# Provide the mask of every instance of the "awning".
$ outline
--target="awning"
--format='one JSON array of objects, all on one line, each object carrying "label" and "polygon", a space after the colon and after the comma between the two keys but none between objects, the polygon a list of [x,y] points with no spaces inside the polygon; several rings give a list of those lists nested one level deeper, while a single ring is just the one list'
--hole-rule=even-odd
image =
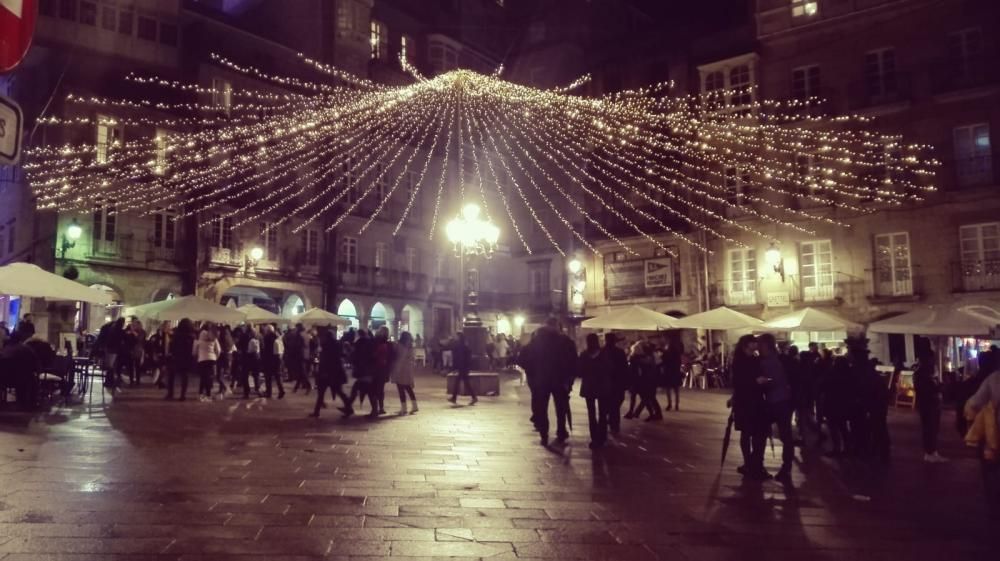
[{"label": "awning", "polygon": [[345,327],[351,325],[350,320],[327,311],[320,308],[313,308],[303,313],[293,316],[290,323],[296,324],[300,323],[307,326],[334,326]]},{"label": "awning", "polygon": [[581,328],[596,329],[626,331],[649,331],[679,329],[678,320],[674,318],[638,305],[634,305],[613,311],[607,314],[589,319],[581,323]]},{"label": "awning", "polygon": [[111,296],[103,291],[91,288],[56,274],[44,270],[34,264],[19,262],[0,267],[0,294],[6,294],[34,298],[40,298],[51,301],[75,301],[96,304],[107,305],[111,303]]},{"label": "awning", "polygon": [[685,317],[677,320],[677,324],[682,328],[714,330],[722,331],[757,328],[763,324],[762,320],[722,306],[715,309]]},{"label": "awning", "polygon": [[847,331],[856,332],[861,331],[865,328],[860,324],[845,319],[835,314],[808,307],[775,318],[762,324],[757,328],[761,330],[790,331]]},{"label": "awning", "polygon": [[134,316],[144,319],[149,319],[161,321],[178,321],[185,318],[195,321],[206,321],[233,325],[244,321],[246,316],[242,311],[224,306],[197,296],[190,295],[177,298],[126,308],[124,312],[125,316]]},{"label": "awning", "polygon": [[948,305],[928,305],[898,316],[871,323],[867,330],[876,333],[892,333],[931,336],[987,337],[992,335],[994,330],[1000,325],[1000,303],[988,302],[960,302]]},{"label": "awning", "polygon": [[290,320],[253,304],[248,304],[235,309],[244,313],[245,317],[244,321],[249,324],[288,323]]}]

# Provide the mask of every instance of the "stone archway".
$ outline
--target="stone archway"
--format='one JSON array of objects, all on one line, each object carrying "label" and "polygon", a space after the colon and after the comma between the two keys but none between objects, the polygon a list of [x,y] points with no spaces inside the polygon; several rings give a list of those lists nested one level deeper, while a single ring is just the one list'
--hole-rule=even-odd
[{"label": "stone archway", "polygon": [[360,319],[356,305],[350,299],[344,298],[337,307],[337,315],[349,320],[351,323],[351,327],[355,329],[355,330],[360,329]]},{"label": "stone archway", "polygon": [[383,326],[388,327],[390,336],[395,336],[395,312],[391,306],[388,306],[381,302],[376,302],[372,307],[369,315],[368,328],[374,331]]},{"label": "stone archway", "polygon": [[414,337],[420,336],[423,340],[425,336],[425,326],[423,310],[417,306],[412,304],[405,304],[400,315],[399,327],[400,335],[403,331],[407,331]]},{"label": "stone archway", "polygon": [[304,297],[297,293],[292,293],[287,295],[282,306],[280,315],[284,317],[289,318],[295,315],[303,313],[308,309],[308,305]]}]

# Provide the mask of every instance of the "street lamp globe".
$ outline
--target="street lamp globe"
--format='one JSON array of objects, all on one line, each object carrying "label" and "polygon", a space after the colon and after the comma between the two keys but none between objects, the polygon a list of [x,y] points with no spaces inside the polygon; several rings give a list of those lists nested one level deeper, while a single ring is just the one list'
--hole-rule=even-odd
[{"label": "street lamp globe", "polygon": [[80,239],[82,235],[82,228],[78,224],[74,223],[67,227],[66,234],[67,239],[74,242]]},{"label": "street lamp globe", "polygon": [[260,261],[264,256],[264,251],[261,247],[257,246],[250,249],[250,257],[256,261]]},{"label": "street lamp globe", "polygon": [[767,263],[776,270],[779,266],[781,262],[781,254],[780,249],[773,244],[767,249],[765,256]]},{"label": "street lamp globe", "polygon": [[568,266],[570,272],[575,275],[579,273],[582,269],[583,265],[580,259],[574,258],[569,261]]},{"label": "street lamp globe", "polygon": [[470,254],[491,254],[499,239],[500,231],[496,225],[480,217],[481,210],[478,205],[471,203],[465,205],[462,209],[459,216],[448,222],[445,227],[445,233],[450,242],[454,244],[459,251]]}]

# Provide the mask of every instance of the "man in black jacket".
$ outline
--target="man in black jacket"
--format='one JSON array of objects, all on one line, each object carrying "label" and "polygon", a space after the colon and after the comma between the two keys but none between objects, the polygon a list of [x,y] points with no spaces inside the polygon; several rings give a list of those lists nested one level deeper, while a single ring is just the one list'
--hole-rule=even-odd
[{"label": "man in black jacket", "polygon": [[471,350],[466,343],[464,332],[458,332],[454,343],[452,347],[452,365],[456,369],[458,377],[456,381],[452,396],[448,399],[452,403],[456,403],[460,388],[463,383],[467,391],[471,397],[470,405],[473,405],[479,401],[470,380],[470,375],[472,364],[472,355]]},{"label": "man in black jacket", "polygon": [[567,423],[569,415],[569,397],[573,380],[576,375],[575,368],[577,357],[575,345],[569,337],[561,333],[555,318],[550,318],[545,325],[538,330],[531,343],[522,350],[521,364],[529,374],[528,383],[532,398],[532,419],[543,446],[548,445],[549,431],[548,411],[550,397],[555,404],[557,428],[557,440],[563,442],[568,438]]}]

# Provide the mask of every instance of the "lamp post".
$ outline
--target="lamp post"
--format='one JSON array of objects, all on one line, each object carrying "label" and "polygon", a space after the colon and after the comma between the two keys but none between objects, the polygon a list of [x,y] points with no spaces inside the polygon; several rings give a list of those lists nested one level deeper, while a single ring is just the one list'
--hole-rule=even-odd
[{"label": "lamp post", "polygon": [[[446,234],[459,256],[462,279],[462,297],[461,312],[463,320],[463,331],[473,357],[473,368],[484,369],[486,360],[485,352],[487,331],[478,314],[478,303],[479,281],[478,271],[475,267],[475,259],[482,257],[490,257],[495,250],[500,234],[499,228],[487,220],[480,218],[480,206],[471,203],[464,206],[459,216],[449,222],[446,226]],[[472,266],[467,268],[467,260]]]},{"label": "lamp post", "polygon": [[79,240],[82,235],[82,229],[75,218],[69,226],[68,226],[63,234],[60,246],[61,258],[65,259],[67,251],[75,247],[77,240]]}]

